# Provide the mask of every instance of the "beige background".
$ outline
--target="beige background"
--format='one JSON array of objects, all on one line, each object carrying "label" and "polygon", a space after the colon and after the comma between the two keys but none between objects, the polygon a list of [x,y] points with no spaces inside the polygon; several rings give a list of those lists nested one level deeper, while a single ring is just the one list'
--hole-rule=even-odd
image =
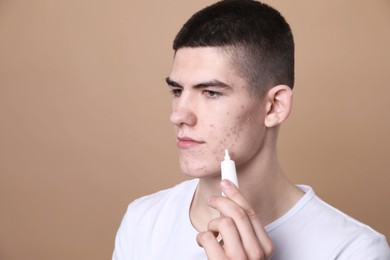
[{"label": "beige background", "polygon": [[[184,179],[179,172],[173,132],[169,123],[170,97],[163,79],[168,75],[172,58],[171,43],[176,32],[191,14],[212,1],[59,0],[0,0],[0,260],[32,259],[110,259],[116,232],[128,203],[140,196],[172,185]],[[278,8],[286,17],[293,29],[296,41],[296,88],[293,114],[281,133],[280,152],[285,170],[294,182],[312,185],[318,194],[337,207],[390,236],[389,176],[390,122],[388,99],[390,95],[390,2],[386,0],[367,1],[363,0],[325,1],[299,0],[269,0],[270,4]]]}]

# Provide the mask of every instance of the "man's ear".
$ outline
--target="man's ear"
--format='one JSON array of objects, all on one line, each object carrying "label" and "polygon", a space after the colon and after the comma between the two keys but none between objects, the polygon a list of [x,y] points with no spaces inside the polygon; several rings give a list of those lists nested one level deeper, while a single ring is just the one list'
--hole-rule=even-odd
[{"label": "man's ear", "polygon": [[291,88],[285,85],[279,85],[272,88],[267,92],[266,97],[266,113],[264,122],[266,127],[273,127],[279,125],[286,120],[289,115],[291,111],[293,94]]}]

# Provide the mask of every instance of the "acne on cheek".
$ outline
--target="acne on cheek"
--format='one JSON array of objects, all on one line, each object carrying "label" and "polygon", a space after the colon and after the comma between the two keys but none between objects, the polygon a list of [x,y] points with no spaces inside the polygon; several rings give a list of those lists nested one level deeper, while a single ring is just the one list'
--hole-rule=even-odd
[{"label": "acne on cheek", "polygon": [[233,134],[234,136],[234,141],[237,142],[239,141],[239,133],[238,135],[239,131],[235,131]]},{"label": "acne on cheek", "polygon": [[[224,137],[219,143],[221,147],[225,149],[226,148],[231,149],[234,144],[239,142],[239,132],[240,134],[239,126],[234,126],[236,127],[231,127],[224,135]],[[228,146],[230,147],[227,147]]]},{"label": "acne on cheek", "polygon": [[[239,141],[239,136],[241,132],[241,124],[237,124],[233,127],[232,127],[231,131],[231,135],[234,137],[234,141],[237,142]],[[237,122],[241,122],[241,118],[239,116],[237,119]]]},{"label": "acne on cheek", "polygon": [[203,166],[203,167],[198,168],[198,171],[202,173],[206,172],[206,167]]},{"label": "acne on cheek", "polygon": [[[239,143],[240,138],[239,137],[241,130],[241,123],[246,123],[241,121],[244,119],[240,116],[238,116],[232,121],[236,123],[232,126],[228,127],[227,131],[224,134],[224,135],[223,139],[220,139],[218,143],[219,149],[223,150],[227,148],[230,149],[234,149],[235,144]],[[220,159],[222,155],[221,156],[221,151],[215,151],[213,154],[216,159]],[[215,127],[216,128],[214,124],[209,124],[209,128],[215,130]],[[226,112],[226,114],[229,118],[231,116],[231,112]],[[246,106],[242,105],[241,104],[240,109],[244,109],[245,107]]]},{"label": "acne on cheek", "polygon": [[[225,147],[228,144],[236,143],[239,141],[239,137],[241,130],[242,117],[241,116],[237,116],[234,121],[235,123],[233,127],[232,125],[224,135],[225,136],[223,140],[220,141],[220,145]],[[230,112],[226,112],[226,115],[230,116]]]}]

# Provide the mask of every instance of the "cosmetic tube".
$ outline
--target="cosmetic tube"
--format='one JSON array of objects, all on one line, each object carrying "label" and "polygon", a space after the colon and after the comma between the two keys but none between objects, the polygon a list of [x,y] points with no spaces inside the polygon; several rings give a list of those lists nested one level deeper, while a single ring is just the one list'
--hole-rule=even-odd
[{"label": "cosmetic tube", "polygon": [[[229,154],[228,149],[225,149],[225,155],[224,159],[221,163],[221,178],[222,180],[226,179],[230,181],[239,188],[238,183],[236,170],[235,163],[232,159],[231,161]],[[222,195],[224,195],[223,192]]]}]

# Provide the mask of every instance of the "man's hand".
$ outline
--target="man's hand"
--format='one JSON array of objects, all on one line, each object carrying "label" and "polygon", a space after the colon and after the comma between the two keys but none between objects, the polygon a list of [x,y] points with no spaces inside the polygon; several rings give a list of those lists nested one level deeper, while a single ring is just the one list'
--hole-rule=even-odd
[{"label": "man's hand", "polygon": [[[240,192],[237,187],[227,180],[223,180],[221,183],[222,190],[226,197],[220,196],[213,196],[208,201],[208,205],[218,210],[221,214],[221,216],[210,221],[208,225],[208,230],[204,232],[200,232],[197,237],[198,244],[204,248],[209,260],[234,259],[270,259],[273,252],[273,245],[258,216]],[[217,236],[222,236],[222,241],[217,241]]]}]

